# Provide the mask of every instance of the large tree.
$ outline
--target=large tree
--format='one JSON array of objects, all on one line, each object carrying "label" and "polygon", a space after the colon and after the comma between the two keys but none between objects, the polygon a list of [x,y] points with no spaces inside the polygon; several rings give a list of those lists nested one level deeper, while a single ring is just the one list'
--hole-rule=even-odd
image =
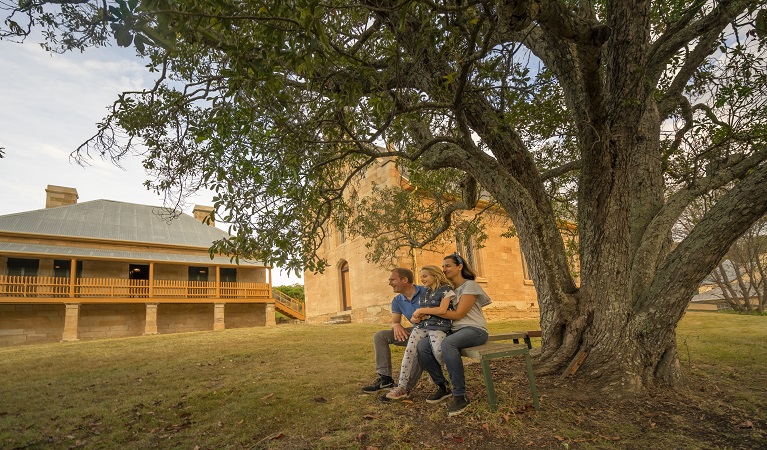
[{"label": "large tree", "polygon": [[[332,217],[342,224],[354,214],[378,214],[377,230],[360,225],[356,230],[374,235],[373,244],[421,247],[456,228],[455,215],[474,208],[486,192],[513,223],[538,293],[544,344],[536,366],[541,373],[559,373],[585,349],[589,354],[576,376],[600,386],[639,391],[657,384],[673,385],[681,376],[674,331],[697,285],[712,270],[733,242],[767,211],[767,160],[765,109],[764,1],[753,0],[622,0],[600,1],[538,0],[373,0],[215,1],[119,0],[114,4],[28,0],[8,12],[5,37],[23,36],[37,25],[45,27],[48,47],[56,51],[106,44],[112,35],[120,46],[134,45],[158,75],[157,84],[143,92],[122,93],[95,136],[81,149],[118,158],[132,151],[143,153],[145,167],[155,175],[150,186],[162,191],[207,187],[219,193],[215,201],[221,219],[232,223],[236,238],[218,244],[215,249],[294,268],[321,269],[316,252]],[[353,186],[371,164],[394,157],[419,188],[402,195],[381,189],[377,201],[358,199]],[[691,202],[714,189],[726,191],[679,244],[671,247],[671,229]],[[580,284],[574,280],[559,225],[563,219],[578,224]]]}]

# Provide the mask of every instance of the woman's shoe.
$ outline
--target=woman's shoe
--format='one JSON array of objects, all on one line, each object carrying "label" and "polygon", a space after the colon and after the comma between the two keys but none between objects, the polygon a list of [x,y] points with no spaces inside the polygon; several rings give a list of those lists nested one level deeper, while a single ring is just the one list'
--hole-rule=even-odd
[{"label": "woman's shoe", "polygon": [[430,404],[435,404],[440,402],[450,397],[451,395],[451,390],[445,385],[438,385],[438,389],[433,393],[426,398],[426,402]]},{"label": "woman's shoe", "polygon": [[460,395],[455,397],[454,395],[452,404],[448,408],[448,415],[449,417],[457,415],[462,413],[467,407],[470,403],[468,399],[465,395]]}]

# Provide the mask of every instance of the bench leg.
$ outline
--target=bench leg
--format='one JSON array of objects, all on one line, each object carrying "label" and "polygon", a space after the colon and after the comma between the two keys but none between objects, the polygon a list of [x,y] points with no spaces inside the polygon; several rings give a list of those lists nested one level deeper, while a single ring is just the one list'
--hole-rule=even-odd
[{"label": "bench leg", "polygon": [[531,340],[529,336],[526,336],[524,339],[526,346],[527,344],[528,349],[532,349],[532,347]]},{"label": "bench leg", "polygon": [[482,358],[481,363],[483,375],[484,380],[488,396],[488,400],[490,408],[493,412],[497,411],[497,396],[495,391],[493,382],[492,375],[489,364],[489,360],[483,359]]},{"label": "bench leg", "polygon": [[529,382],[535,410],[539,410],[539,400],[537,390],[535,383],[535,379],[530,354],[526,352],[524,356],[525,358],[527,369]]}]

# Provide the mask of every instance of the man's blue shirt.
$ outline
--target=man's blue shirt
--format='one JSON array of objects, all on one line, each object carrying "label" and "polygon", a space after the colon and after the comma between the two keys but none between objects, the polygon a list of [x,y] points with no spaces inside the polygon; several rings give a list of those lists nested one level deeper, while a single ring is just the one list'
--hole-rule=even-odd
[{"label": "man's blue shirt", "polygon": [[399,313],[405,316],[409,320],[410,320],[415,310],[419,308],[419,304],[421,297],[425,294],[426,290],[423,286],[418,285],[414,285],[415,289],[415,292],[411,300],[408,300],[403,294],[399,294],[392,299],[392,313]]}]

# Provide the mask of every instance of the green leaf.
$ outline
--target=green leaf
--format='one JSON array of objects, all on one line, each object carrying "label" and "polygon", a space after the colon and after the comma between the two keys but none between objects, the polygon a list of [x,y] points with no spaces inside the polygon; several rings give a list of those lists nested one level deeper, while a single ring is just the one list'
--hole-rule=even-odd
[{"label": "green leaf", "polygon": [[141,35],[137,34],[134,39],[134,44],[136,48],[139,52],[144,53],[145,51],[145,44],[144,46],[145,38]]},{"label": "green leaf", "polygon": [[757,35],[761,42],[767,41],[767,9],[761,9],[757,14],[755,22],[755,31]]},{"label": "green leaf", "polygon": [[115,28],[115,33],[114,33],[117,44],[122,47],[129,47],[133,41],[133,36],[131,32],[128,28],[123,26],[120,26]]}]

